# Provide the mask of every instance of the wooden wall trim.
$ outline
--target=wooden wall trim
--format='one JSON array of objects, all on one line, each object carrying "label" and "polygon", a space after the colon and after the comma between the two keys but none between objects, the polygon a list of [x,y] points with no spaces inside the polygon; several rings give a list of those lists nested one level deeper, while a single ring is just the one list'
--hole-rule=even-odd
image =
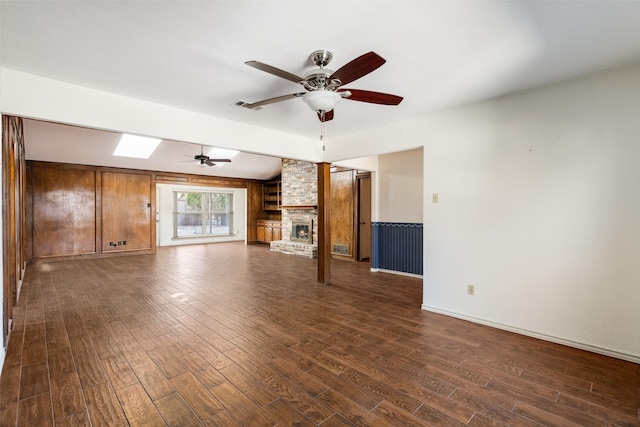
[{"label": "wooden wall trim", "polygon": [[3,282],[3,346],[6,347],[11,328],[11,321],[13,314],[13,308],[17,302],[26,263],[27,253],[26,225],[25,166],[24,136],[21,118],[10,116],[2,116],[2,196]]},{"label": "wooden wall trim", "polygon": [[103,172],[114,172],[151,175],[154,183],[177,183],[187,185],[208,186],[242,188],[247,188],[250,183],[257,183],[261,184],[268,181],[261,180],[224,177],[187,174],[136,169],[131,169],[101,166],[62,163],[39,161],[27,161],[27,165],[31,165],[35,166],[40,165],[53,168],[76,169],[88,169]]},{"label": "wooden wall trim", "polygon": [[95,252],[94,256],[104,256],[101,250],[103,246],[103,236],[101,230],[103,229],[103,225],[102,221],[103,213],[102,204],[103,206],[102,187],[102,173],[100,173],[96,170],[94,170],[95,176],[95,204],[96,202],[95,211]]}]

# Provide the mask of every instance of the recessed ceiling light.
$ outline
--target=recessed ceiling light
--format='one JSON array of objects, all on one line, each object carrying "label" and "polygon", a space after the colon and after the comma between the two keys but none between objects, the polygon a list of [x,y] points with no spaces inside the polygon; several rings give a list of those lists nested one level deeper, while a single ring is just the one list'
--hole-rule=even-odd
[{"label": "recessed ceiling light", "polygon": [[157,147],[161,141],[160,139],[124,134],[123,135],[116,149],[113,154],[115,156],[119,156],[137,158],[148,159],[153,152]]}]

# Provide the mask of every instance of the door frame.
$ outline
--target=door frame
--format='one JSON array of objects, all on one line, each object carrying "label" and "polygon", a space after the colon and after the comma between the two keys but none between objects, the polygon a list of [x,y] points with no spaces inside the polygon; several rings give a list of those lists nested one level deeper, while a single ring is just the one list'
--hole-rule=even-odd
[{"label": "door frame", "polygon": [[[361,216],[361,196],[362,198],[361,186],[363,181],[368,180],[370,189],[369,192],[370,197],[369,204],[371,209],[372,204],[371,195],[371,178],[372,180],[371,172],[367,171],[358,171],[356,174],[356,182],[355,189],[356,193],[355,202],[355,214],[356,220],[355,227],[356,235],[355,244],[356,248],[355,253],[355,260],[359,262],[361,261],[370,260],[370,252],[368,257],[362,257],[361,252],[361,234],[360,230]],[[370,212],[369,217],[369,223],[371,223],[372,216]],[[369,242],[369,253],[371,250],[371,242]]]}]

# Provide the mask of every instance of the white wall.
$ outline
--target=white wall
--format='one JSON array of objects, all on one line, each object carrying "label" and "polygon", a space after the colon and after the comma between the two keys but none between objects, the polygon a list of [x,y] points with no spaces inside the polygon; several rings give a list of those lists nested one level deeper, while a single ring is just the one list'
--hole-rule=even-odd
[{"label": "white wall", "polygon": [[362,157],[353,159],[343,160],[337,161],[332,163],[332,166],[338,166],[358,170],[363,170],[372,172],[377,171],[378,167],[378,156],[370,156],[366,157]]},{"label": "white wall", "polygon": [[[192,244],[199,244],[216,242],[239,241],[246,241],[246,231],[247,213],[246,189],[214,187],[186,186],[171,184],[157,184],[156,191],[157,201],[158,223],[157,246],[168,246]],[[228,236],[185,238],[173,239],[173,224],[172,220],[173,210],[173,191],[212,191],[233,192],[233,211],[234,235]]]},{"label": "white wall", "polygon": [[423,149],[417,149],[388,154],[379,156],[377,179],[377,201],[375,205],[379,211],[373,213],[374,221],[387,222],[422,223],[423,219]]},{"label": "white wall", "polygon": [[[0,321],[3,321],[4,317],[4,311],[3,313],[4,305],[4,267],[3,263],[4,259],[3,252],[3,227],[4,219],[2,215],[0,215],[0,272],[2,272],[0,275]],[[4,344],[0,350],[0,373],[2,370],[6,352],[6,348]],[[3,175],[1,172],[4,159],[2,157],[3,151],[0,147],[0,189],[3,185],[2,179]],[[3,134],[2,133],[3,126],[1,124],[2,114],[0,114],[0,141],[2,141]],[[0,211],[1,213],[3,208],[2,203],[2,198],[0,198]],[[4,330],[0,326],[1,331],[4,336]],[[0,341],[4,342],[4,338],[0,337]]]},{"label": "white wall", "polygon": [[[350,156],[357,150],[367,155],[386,146],[409,147],[416,144],[424,145],[424,279],[423,308],[640,362],[640,261],[640,192],[638,188],[640,181],[640,65],[601,73],[517,95],[436,114],[390,127],[384,132],[368,132],[338,141],[329,151],[333,157]],[[467,283],[476,286],[476,296],[466,296]],[[431,193],[439,193],[439,204],[432,204]]]}]

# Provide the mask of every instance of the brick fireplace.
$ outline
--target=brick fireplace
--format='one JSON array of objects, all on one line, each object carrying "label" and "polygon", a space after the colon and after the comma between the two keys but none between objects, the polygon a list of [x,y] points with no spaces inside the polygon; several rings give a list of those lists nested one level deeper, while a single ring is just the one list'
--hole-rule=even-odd
[{"label": "brick fireplace", "polygon": [[[282,184],[282,240],[272,241],[269,248],[273,251],[310,258],[317,258],[317,171],[315,163],[289,159],[283,159],[281,176]],[[293,224],[308,224],[308,242],[297,238],[292,238]]]}]

